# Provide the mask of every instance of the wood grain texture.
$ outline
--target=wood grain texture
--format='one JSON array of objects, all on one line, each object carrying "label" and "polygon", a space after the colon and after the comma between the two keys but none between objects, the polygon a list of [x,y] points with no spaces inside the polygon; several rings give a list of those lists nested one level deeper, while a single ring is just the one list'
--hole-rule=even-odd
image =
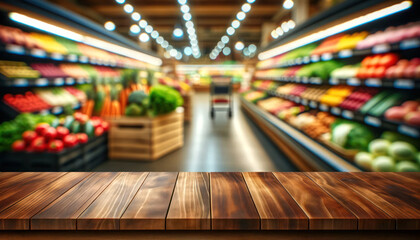
[{"label": "wood grain texture", "polygon": [[244,178],[257,209],[261,219],[261,230],[299,230],[308,229],[309,223],[308,218],[304,212],[278,181],[272,173],[252,173],[248,172],[243,174]]},{"label": "wood grain texture", "polygon": [[420,229],[420,215],[414,211],[408,204],[402,203],[396,198],[387,194],[386,191],[382,190],[380,186],[376,187],[361,179],[355,176],[350,173],[336,173],[336,177],[346,184],[348,186],[370,201],[383,210],[391,217],[396,220],[396,226],[397,230],[413,230]]},{"label": "wood grain texture", "polygon": [[86,210],[82,214],[77,220],[77,230],[119,230],[120,226],[120,218],[135,195],[146,177],[149,173],[139,173],[131,172],[133,173],[124,172],[117,176],[115,180],[108,186]]},{"label": "wood grain texture", "polygon": [[382,210],[371,202],[354,191],[342,182],[336,178],[335,173],[323,173],[319,172],[317,173],[304,173],[308,176],[325,191],[337,200],[341,204],[351,211],[358,219],[358,229],[365,230],[382,230],[395,229],[395,220],[393,219]]},{"label": "wood grain texture", "polygon": [[79,216],[114,179],[119,174],[114,172],[99,172],[93,174],[82,181],[72,188],[49,205],[31,219],[31,230],[76,230],[76,221]]},{"label": "wood grain texture", "polygon": [[212,230],[256,230],[260,229],[260,219],[244,179],[241,173],[210,173],[211,200]]},{"label": "wood grain texture", "polygon": [[31,193],[41,188],[57,179],[67,173],[42,173],[26,172],[15,176],[4,182],[0,183],[0,212],[4,210],[16,202],[22,199],[27,196]]},{"label": "wood grain texture", "polygon": [[0,213],[0,229],[5,230],[29,230],[30,218],[33,216],[60,196],[79,182],[91,174],[92,173],[80,172],[71,172],[50,183],[45,185],[25,198]]},{"label": "wood grain texture", "polygon": [[309,229],[314,230],[353,230],[357,229],[357,220],[355,216],[322,189],[310,179],[302,173],[277,173],[273,173],[284,187],[304,211],[309,219]]},{"label": "wood grain texture", "polygon": [[211,230],[210,218],[209,173],[203,173],[181,172],[179,174],[166,221],[166,229],[171,230]]},{"label": "wood grain texture", "polygon": [[121,229],[128,230],[165,230],[165,220],[168,210],[178,173],[172,172],[151,172],[149,175],[121,218]]},{"label": "wood grain texture", "polygon": [[0,183],[4,183],[4,182],[8,181],[14,177],[22,173],[20,172],[0,172]]}]

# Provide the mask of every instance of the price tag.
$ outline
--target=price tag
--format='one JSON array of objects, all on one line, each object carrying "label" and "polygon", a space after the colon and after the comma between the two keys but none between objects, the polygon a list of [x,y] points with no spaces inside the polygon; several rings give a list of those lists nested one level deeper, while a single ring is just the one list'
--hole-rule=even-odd
[{"label": "price tag", "polygon": [[307,106],[308,104],[308,100],[306,99],[302,99],[301,102],[301,104]]},{"label": "price tag", "polygon": [[408,126],[404,125],[400,125],[398,128],[398,132],[399,132],[406,135],[413,137],[417,137],[416,138],[420,137],[420,134],[418,129]]},{"label": "price tag", "polygon": [[381,44],[374,46],[372,49],[372,53],[377,54],[389,52],[391,50],[391,46],[388,44]]},{"label": "price tag", "polygon": [[353,51],[350,49],[345,49],[347,50],[342,50],[338,52],[338,56],[341,58],[348,58],[353,56]]},{"label": "price tag", "polygon": [[19,87],[23,87],[28,86],[28,80],[26,79],[20,78],[18,79],[14,79],[13,84],[14,86]]},{"label": "price tag", "polygon": [[322,84],[322,79],[318,77],[314,77],[310,79],[310,83],[313,84],[319,84],[317,85]]},{"label": "price tag", "polygon": [[307,57],[303,57],[303,63],[306,64],[310,62],[311,60],[310,56],[305,56]]},{"label": "price tag", "polygon": [[380,119],[375,117],[370,116],[366,116],[364,119],[365,123],[367,123],[369,125],[377,127],[380,127],[382,123]]},{"label": "price tag", "polygon": [[319,107],[320,110],[324,111],[328,111],[329,107],[328,106],[324,104],[320,104]]},{"label": "price tag", "polygon": [[98,62],[97,63],[97,59],[93,58],[90,58],[89,61],[90,64],[97,64]]},{"label": "price tag", "polygon": [[356,78],[350,78],[348,79],[347,80],[347,84],[351,86],[360,86],[361,84],[361,83],[360,79]]},{"label": "price tag", "polygon": [[68,79],[67,77],[65,81],[67,85],[73,85],[75,83],[75,79],[73,78],[68,77]]},{"label": "price tag", "polygon": [[83,63],[87,63],[89,60],[87,56],[80,56],[79,59],[80,62]]},{"label": "price tag", "polygon": [[35,57],[41,58],[45,58],[46,56],[46,52],[44,50],[38,49],[32,49],[31,51],[31,55]]},{"label": "price tag", "polygon": [[415,86],[414,81],[410,79],[397,79],[396,81],[395,79],[394,86],[395,88],[406,89],[413,89]]},{"label": "price tag", "polygon": [[62,78],[55,78],[54,81],[54,85],[59,86],[64,85],[64,79]]},{"label": "price tag", "polygon": [[294,100],[296,103],[300,103],[301,98],[297,96],[296,95]]},{"label": "price tag", "polygon": [[312,55],[311,57],[311,61],[314,62],[318,62],[320,60],[320,56],[318,55]]},{"label": "price tag", "polygon": [[302,77],[301,82],[306,84],[309,83],[309,78],[307,77]]},{"label": "price tag", "polygon": [[302,60],[303,62],[302,58],[298,58],[295,60],[295,64],[302,64]]},{"label": "price tag", "polygon": [[35,80],[35,85],[38,86],[47,86],[48,84],[48,80],[45,78],[40,78]]},{"label": "price tag", "polygon": [[67,56],[67,60],[71,62],[77,62],[78,58],[77,55],[73,54],[71,54]]},{"label": "price tag", "polygon": [[340,115],[341,113],[341,109],[336,107],[332,107],[334,108],[331,108],[331,113],[333,113],[335,115]]},{"label": "price tag", "polygon": [[63,108],[59,106],[55,106],[57,107],[53,107],[51,110],[52,113],[55,114],[60,114],[63,110]]},{"label": "price tag", "polygon": [[335,78],[330,78],[329,83],[332,85],[338,85],[339,83],[339,79]]},{"label": "price tag", "polygon": [[411,39],[405,40],[400,43],[400,49],[405,50],[419,47],[420,45],[420,39],[416,38]]},{"label": "price tag", "polygon": [[62,54],[58,53],[52,53],[51,56],[51,58],[55,60],[59,60],[59,61],[64,59],[64,56]]},{"label": "price tag", "polygon": [[309,106],[312,108],[317,108],[318,105],[317,102],[313,101],[310,101]]},{"label": "price tag", "polygon": [[348,110],[343,110],[342,112],[342,116],[347,119],[354,119],[354,113]]},{"label": "price tag", "polygon": [[25,50],[22,46],[13,44],[9,44],[7,45],[6,46],[6,51],[10,53],[22,55],[25,54]]},{"label": "price tag", "polygon": [[78,84],[82,84],[85,83],[85,79],[81,77],[79,78],[77,78],[77,82]]},{"label": "price tag", "polygon": [[327,61],[332,59],[333,57],[332,53],[325,53],[321,55],[321,58],[323,61]]},{"label": "price tag", "polygon": [[39,112],[41,116],[42,115],[46,115],[50,113],[49,110],[45,109],[43,110],[42,110]]},{"label": "price tag", "polygon": [[291,81],[293,82],[300,83],[301,82],[301,78],[300,77],[296,77],[293,79],[291,79],[295,81]]},{"label": "price tag", "polygon": [[369,87],[380,87],[382,86],[382,82],[381,79],[377,78],[370,78],[365,81],[365,85]]}]

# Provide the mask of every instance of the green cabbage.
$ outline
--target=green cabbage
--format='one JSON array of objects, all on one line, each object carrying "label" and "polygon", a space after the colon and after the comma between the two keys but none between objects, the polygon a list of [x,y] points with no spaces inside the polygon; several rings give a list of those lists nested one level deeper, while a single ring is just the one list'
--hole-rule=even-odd
[{"label": "green cabbage", "polygon": [[332,137],[331,141],[344,148],[349,149],[356,149],[364,151],[367,151],[369,143],[374,139],[374,135],[370,128],[369,128],[364,125],[357,123],[340,119],[335,121],[332,125]]}]

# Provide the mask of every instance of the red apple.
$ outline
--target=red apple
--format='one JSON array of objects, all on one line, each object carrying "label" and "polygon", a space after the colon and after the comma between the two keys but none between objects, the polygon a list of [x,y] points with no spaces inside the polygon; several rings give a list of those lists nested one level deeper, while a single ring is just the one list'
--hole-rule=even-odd
[{"label": "red apple", "polygon": [[400,106],[396,106],[388,109],[385,113],[385,118],[392,120],[402,121],[408,112],[408,109],[405,108]]},{"label": "red apple", "polygon": [[412,111],[416,111],[416,110],[420,105],[420,103],[418,101],[414,101],[410,100],[412,101],[405,101],[401,106],[405,108],[406,109],[411,112]]}]

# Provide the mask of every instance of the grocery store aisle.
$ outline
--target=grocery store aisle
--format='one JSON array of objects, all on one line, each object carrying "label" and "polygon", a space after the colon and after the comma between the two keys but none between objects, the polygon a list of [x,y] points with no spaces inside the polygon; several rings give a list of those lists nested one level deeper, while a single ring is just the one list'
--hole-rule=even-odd
[{"label": "grocery store aisle", "polygon": [[287,158],[243,113],[240,109],[238,96],[235,96],[233,118],[229,120],[225,112],[217,112],[214,121],[209,117],[209,97],[208,93],[196,93],[193,100],[194,111],[193,112],[193,121],[189,124],[185,124],[185,143],[183,148],[153,162],[108,161],[96,168],[95,171],[203,171],[207,172],[216,171],[298,171],[287,159]]}]

